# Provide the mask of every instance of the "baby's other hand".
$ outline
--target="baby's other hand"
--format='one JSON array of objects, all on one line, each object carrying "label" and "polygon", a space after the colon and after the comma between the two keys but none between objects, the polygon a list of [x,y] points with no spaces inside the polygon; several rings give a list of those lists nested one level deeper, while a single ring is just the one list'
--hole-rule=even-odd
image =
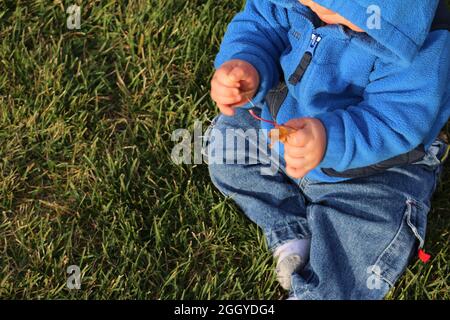
[{"label": "baby's other hand", "polygon": [[307,175],[307,173],[317,167],[323,159],[327,144],[326,130],[321,121],[314,118],[301,118],[291,120],[284,124],[284,125],[297,130],[297,131],[288,135],[286,143],[284,145],[284,156],[286,163],[286,170],[289,175],[294,178],[301,178]]},{"label": "baby's other hand", "polygon": [[248,100],[253,98],[258,89],[260,80],[258,72],[251,64],[245,61],[236,59],[225,62],[219,69],[217,69],[211,81],[211,97],[216,102],[218,107],[223,114],[230,116],[234,115],[235,113],[234,107],[238,107],[246,104]]}]

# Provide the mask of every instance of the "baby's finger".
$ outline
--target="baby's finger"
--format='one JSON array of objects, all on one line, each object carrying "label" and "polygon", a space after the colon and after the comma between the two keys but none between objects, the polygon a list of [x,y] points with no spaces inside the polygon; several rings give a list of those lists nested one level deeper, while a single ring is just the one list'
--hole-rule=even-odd
[{"label": "baby's finger", "polygon": [[289,176],[293,178],[298,179],[304,177],[308,172],[308,171],[302,168],[298,168],[289,166],[286,166],[286,171]]},{"label": "baby's finger", "polygon": [[214,93],[211,93],[211,95],[212,99],[218,103],[225,105],[233,105],[238,103],[242,101],[242,97],[240,96],[229,97],[225,96],[221,96]]},{"label": "baby's finger", "polygon": [[240,95],[240,90],[237,88],[231,88],[223,85],[216,81],[211,84],[211,91],[215,94],[219,96],[233,97],[236,96]]},{"label": "baby's finger", "polygon": [[242,67],[236,66],[238,67],[234,67],[229,73],[228,76],[230,80],[234,82],[238,82],[242,80],[244,80],[245,74],[245,72]]},{"label": "baby's finger", "polygon": [[301,158],[296,158],[289,155],[285,153],[284,156],[285,160],[287,165],[292,166],[290,167],[300,168],[304,167],[308,165],[308,162],[305,157]]},{"label": "baby's finger", "polygon": [[287,143],[285,145],[285,154],[286,154],[293,158],[302,158],[306,156],[308,152],[307,148],[303,147],[299,147],[293,146]]},{"label": "baby's finger", "polygon": [[225,69],[220,68],[215,74],[212,81],[217,81],[220,85],[231,88],[239,88],[240,86],[240,82],[238,81],[234,81],[228,76],[229,72],[230,71],[225,68]]},{"label": "baby's finger", "polygon": [[305,147],[311,138],[309,134],[309,130],[301,129],[298,130],[288,135],[286,143],[294,147]]},{"label": "baby's finger", "polygon": [[221,104],[217,103],[217,105],[219,109],[221,112],[222,113],[227,116],[234,116],[235,114],[235,110],[231,107],[228,105]]},{"label": "baby's finger", "polygon": [[247,104],[248,103],[248,99],[246,98],[242,98],[241,100],[231,105],[230,106],[234,108],[239,107],[241,107]]},{"label": "baby's finger", "polygon": [[233,96],[241,94],[241,92],[239,88],[232,87],[228,87],[224,85],[216,80],[211,81],[211,94],[213,94],[223,96]]}]

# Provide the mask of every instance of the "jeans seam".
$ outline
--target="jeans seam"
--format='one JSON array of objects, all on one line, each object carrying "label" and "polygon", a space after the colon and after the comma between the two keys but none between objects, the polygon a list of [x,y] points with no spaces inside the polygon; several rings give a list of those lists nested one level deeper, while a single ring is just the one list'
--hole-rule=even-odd
[{"label": "jeans seam", "polygon": [[[302,229],[307,229],[307,222],[304,223],[300,222],[291,222],[289,223],[288,223],[284,226],[279,228],[273,229],[271,229],[268,233],[268,238],[276,238],[272,235],[279,231],[288,230],[295,230],[296,226],[300,225]],[[295,239],[289,239],[285,240],[279,240],[273,243],[271,246],[273,250],[287,242],[294,240]],[[312,238],[310,233],[305,233],[307,234],[302,235],[301,234],[302,238],[296,238],[299,239],[308,239]],[[295,234],[299,235],[298,233]]]},{"label": "jeans seam", "polygon": [[417,202],[416,201],[412,199],[408,199],[407,201],[408,205],[407,220],[406,219],[407,224],[410,228],[412,231],[414,235],[419,241],[419,246],[421,249],[424,245],[424,239],[419,233],[417,228],[411,221],[412,206],[416,206],[417,207],[419,206]]}]

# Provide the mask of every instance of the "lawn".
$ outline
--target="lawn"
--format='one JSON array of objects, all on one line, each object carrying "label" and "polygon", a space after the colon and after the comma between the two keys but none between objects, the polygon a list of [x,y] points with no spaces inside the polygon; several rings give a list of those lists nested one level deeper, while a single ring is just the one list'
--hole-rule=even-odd
[{"label": "lawn", "polygon": [[[242,7],[243,1],[181,0],[83,1],[80,30],[69,30],[66,25],[66,8],[77,1],[29,1],[3,0],[0,5],[0,298],[163,299],[279,299],[285,297],[275,279],[273,262],[264,243],[262,233],[246,219],[232,201],[223,197],[210,183],[206,165],[176,165],[171,160],[171,133],[178,128],[192,129],[196,120],[203,121],[205,128],[217,111],[208,94],[213,61],[226,26],[234,14]],[[447,166],[430,214],[426,248],[434,256],[430,264],[414,262],[387,298],[392,299],[450,299],[450,166]],[[81,290],[68,290],[66,268],[71,265],[80,265],[82,276]]]}]

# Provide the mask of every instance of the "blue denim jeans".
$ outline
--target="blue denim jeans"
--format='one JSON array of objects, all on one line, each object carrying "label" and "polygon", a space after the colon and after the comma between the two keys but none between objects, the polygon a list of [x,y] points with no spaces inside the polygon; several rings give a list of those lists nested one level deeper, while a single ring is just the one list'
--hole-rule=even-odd
[{"label": "blue denim jeans", "polygon": [[[303,271],[292,275],[292,295],[299,299],[382,299],[404,271],[412,257],[416,256],[418,247],[423,246],[426,231],[427,215],[430,209],[430,200],[438,182],[443,167],[439,158],[445,151],[447,146],[442,140],[436,140],[423,159],[413,164],[389,169],[368,177],[362,177],[336,183],[325,183],[304,178],[295,180],[286,174],[284,160],[278,158],[276,151],[263,147],[268,141],[261,142],[254,139],[266,139],[261,136],[245,135],[247,129],[260,129],[260,121],[253,119],[245,109],[238,109],[235,117],[220,115],[214,119],[205,136],[204,153],[208,156],[207,160],[211,178],[215,186],[226,196],[231,197],[247,216],[261,228],[265,235],[269,248],[273,250],[290,240],[311,238],[311,245],[309,261]],[[237,146],[233,143],[227,143],[226,139],[236,138],[227,133],[227,129],[237,129],[238,134],[245,136],[245,145]],[[273,175],[262,174],[262,167],[268,168],[269,163],[278,165]],[[245,158],[245,163],[233,163],[233,159]],[[257,158],[249,150],[259,149]],[[226,137],[221,142],[219,136]]]}]

